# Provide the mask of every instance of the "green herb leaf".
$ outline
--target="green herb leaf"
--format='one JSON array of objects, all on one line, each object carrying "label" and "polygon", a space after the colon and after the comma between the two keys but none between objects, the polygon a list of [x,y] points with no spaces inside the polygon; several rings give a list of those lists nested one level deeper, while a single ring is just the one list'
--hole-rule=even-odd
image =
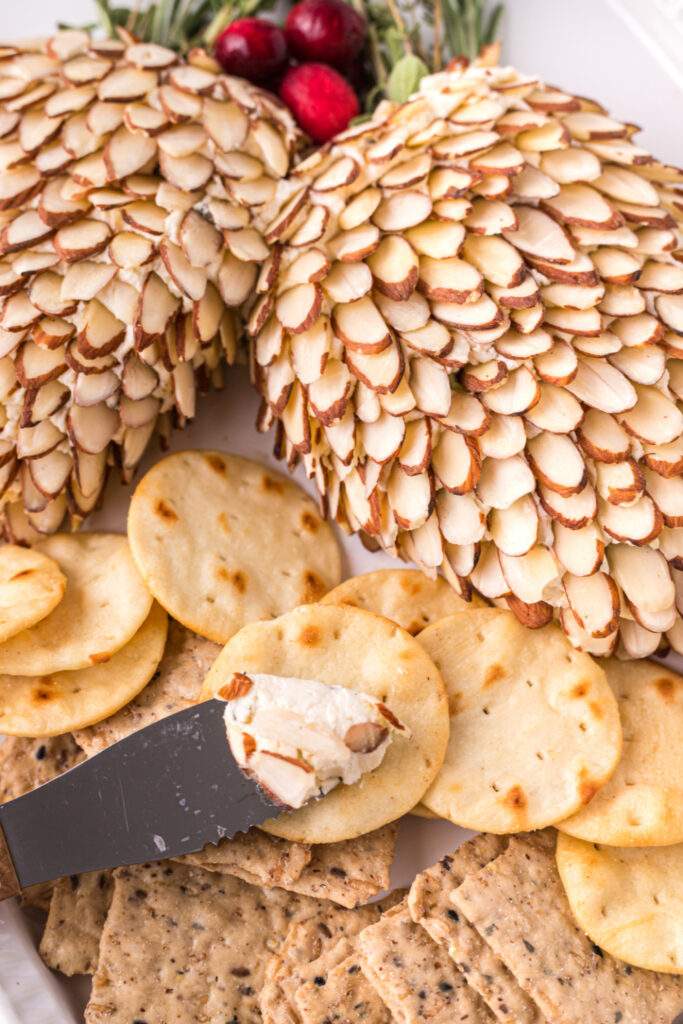
[{"label": "green herb leaf", "polygon": [[394,65],[387,82],[386,93],[389,99],[395,102],[405,102],[416,90],[422,78],[429,74],[429,69],[423,61],[413,54],[406,54]]}]

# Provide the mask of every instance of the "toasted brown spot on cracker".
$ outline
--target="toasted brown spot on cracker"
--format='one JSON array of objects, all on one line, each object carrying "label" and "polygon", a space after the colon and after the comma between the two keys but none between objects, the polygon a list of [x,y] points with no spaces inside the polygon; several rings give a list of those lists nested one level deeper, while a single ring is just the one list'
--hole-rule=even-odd
[{"label": "toasted brown spot on cracker", "polygon": [[89,659],[92,664],[100,664],[109,661],[112,656],[112,652],[97,652],[97,653],[90,655]]},{"label": "toasted brown spot on cracker", "polygon": [[325,594],[327,588],[321,579],[314,573],[310,571],[306,571],[303,576],[304,588],[304,592],[303,599],[304,603],[314,601]]},{"label": "toasted brown spot on cracker", "polygon": [[454,716],[459,710],[460,702],[462,698],[462,694],[459,690],[448,695],[448,707],[450,716]]},{"label": "toasted brown spot on cracker", "polygon": [[598,792],[602,784],[594,780],[584,779],[580,784],[579,789],[579,793],[582,804],[588,804]]},{"label": "toasted brown spot on cracker", "polygon": [[266,474],[262,478],[262,485],[264,490],[268,492],[279,493],[283,493],[284,489],[283,483]]},{"label": "toasted brown spot on cracker", "polygon": [[301,523],[303,528],[313,533],[318,531],[320,524],[320,519],[308,511],[303,511],[301,518]]},{"label": "toasted brown spot on cracker", "polygon": [[28,576],[33,574],[36,570],[32,568],[26,569],[18,573],[11,577],[11,582],[22,578],[26,578]]},{"label": "toasted brown spot on cracker", "polygon": [[248,759],[256,750],[256,742],[253,736],[248,733],[243,733],[242,735],[244,754]]},{"label": "toasted brown spot on cracker", "polygon": [[590,688],[590,684],[586,681],[582,680],[574,686],[571,692],[571,696],[576,698],[580,698],[584,697],[588,693]]},{"label": "toasted brown spot on cracker", "polygon": [[225,512],[220,512],[217,517],[217,521],[219,525],[226,533],[230,533],[230,527],[227,516]]},{"label": "toasted brown spot on cracker", "polygon": [[515,811],[522,811],[526,809],[528,805],[527,797],[524,791],[518,784],[510,788],[501,801]]},{"label": "toasted brown spot on cracker", "polygon": [[663,677],[655,681],[655,686],[660,695],[665,702],[670,703],[673,701],[675,686],[674,680],[670,677]]},{"label": "toasted brown spot on cracker", "polygon": [[300,643],[309,646],[314,646],[320,642],[321,638],[320,631],[314,626],[308,624],[301,632],[298,638]]},{"label": "toasted brown spot on cracker", "polygon": [[226,465],[223,459],[219,456],[212,454],[206,455],[206,460],[209,466],[217,473],[224,476],[226,472]]},{"label": "toasted brown spot on cracker", "polygon": [[244,593],[247,588],[247,578],[244,573],[240,571],[236,571],[233,575],[232,579],[232,583],[235,589],[240,593]]},{"label": "toasted brown spot on cracker", "polygon": [[155,512],[163,519],[169,522],[174,522],[178,520],[178,517],[176,513],[167,502],[162,499],[158,499],[155,505]]},{"label": "toasted brown spot on cracker", "polygon": [[494,684],[506,676],[505,670],[502,665],[495,663],[488,668],[484,679],[483,686],[485,688]]},{"label": "toasted brown spot on cracker", "polygon": [[600,719],[603,717],[604,712],[604,708],[599,702],[595,701],[589,702],[589,707],[591,711],[595,718]]},{"label": "toasted brown spot on cracker", "polygon": [[47,703],[58,698],[61,692],[56,688],[51,688],[45,685],[35,687],[31,694],[32,701],[37,704]]}]

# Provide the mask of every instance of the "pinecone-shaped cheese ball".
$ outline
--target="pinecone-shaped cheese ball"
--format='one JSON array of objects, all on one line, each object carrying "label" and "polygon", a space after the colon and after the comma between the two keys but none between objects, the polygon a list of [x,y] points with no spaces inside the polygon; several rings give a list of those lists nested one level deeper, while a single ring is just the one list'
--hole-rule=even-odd
[{"label": "pinecone-shaped cheese ball", "polygon": [[472,586],[534,627],[557,617],[574,645],[596,654],[648,655],[666,642],[683,651],[683,572],[683,420],[678,399],[683,395],[683,171],[659,163],[631,140],[636,127],[612,119],[598,104],[523,77],[510,69],[470,67],[429,77],[408,104],[386,109],[301,163],[279,197],[282,208],[264,207],[264,236],[275,248],[249,321],[254,375],[264,401],[260,426],[278,421],[278,445],[291,463],[301,456],[329,511],[344,527],[447,577],[465,597]]},{"label": "pinecone-shaped cheese ball", "polygon": [[276,99],[241,80],[225,77],[201,51],[183,64],[171,50],[130,40],[97,42],[81,31],[64,31],[51,38],[40,51],[0,50],[0,496],[6,536],[18,540],[58,529],[68,511],[76,523],[97,505],[110,464],[119,463],[125,480],[131,476],[156,427],[163,431],[194,416],[198,390],[221,385],[224,365],[235,360],[241,322],[237,311],[251,293],[268,248],[252,224],[254,210],[273,198],[299,139],[293,120]]}]

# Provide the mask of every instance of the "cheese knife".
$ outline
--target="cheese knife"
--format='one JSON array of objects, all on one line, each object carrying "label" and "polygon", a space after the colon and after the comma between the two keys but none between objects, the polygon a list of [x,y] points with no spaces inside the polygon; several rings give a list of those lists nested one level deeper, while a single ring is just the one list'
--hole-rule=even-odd
[{"label": "cheese knife", "polygon": [[229,748],[224,719],[225,701],[213,699],[183,710],[139,730],[27,794],[0,806],[0,901],[16,895],[29,886],[68,875],[180,856],[245,831],[280,813],[283,807],[272,802],[253,780],[243,774]]}]

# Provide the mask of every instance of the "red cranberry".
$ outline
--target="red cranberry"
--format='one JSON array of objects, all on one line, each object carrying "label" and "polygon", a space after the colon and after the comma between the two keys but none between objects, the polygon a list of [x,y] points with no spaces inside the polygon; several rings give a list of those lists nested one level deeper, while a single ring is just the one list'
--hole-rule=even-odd
[{"label": "red cranberry", "polygon": [[260,18],[250,17],[233,21],[219,36],[215,45],[215,56],[226,73],[243,77],[255,83],[267,82],[278,76],[284,69],[288,60],[287,42],[283,30],[275,24]]},{"label": "red cranberry", "polygon": [[309,63],[290,68],[286,73],[280,87],[280,97],[290,109],[301,127],[314,141],[322,143],[330,139],[347,127],[350,120],[359,113],[359,101],[351,85],[333,67],[318,63]]},{"label": "red cranberry", "polygon": [[346,70],[358,55],[364,43],[367,28],[365,20],[346,0],[303,0],[292,8],[286,20],[285,31],[291,52],[301,61],[311,61],[327,63]]}]

